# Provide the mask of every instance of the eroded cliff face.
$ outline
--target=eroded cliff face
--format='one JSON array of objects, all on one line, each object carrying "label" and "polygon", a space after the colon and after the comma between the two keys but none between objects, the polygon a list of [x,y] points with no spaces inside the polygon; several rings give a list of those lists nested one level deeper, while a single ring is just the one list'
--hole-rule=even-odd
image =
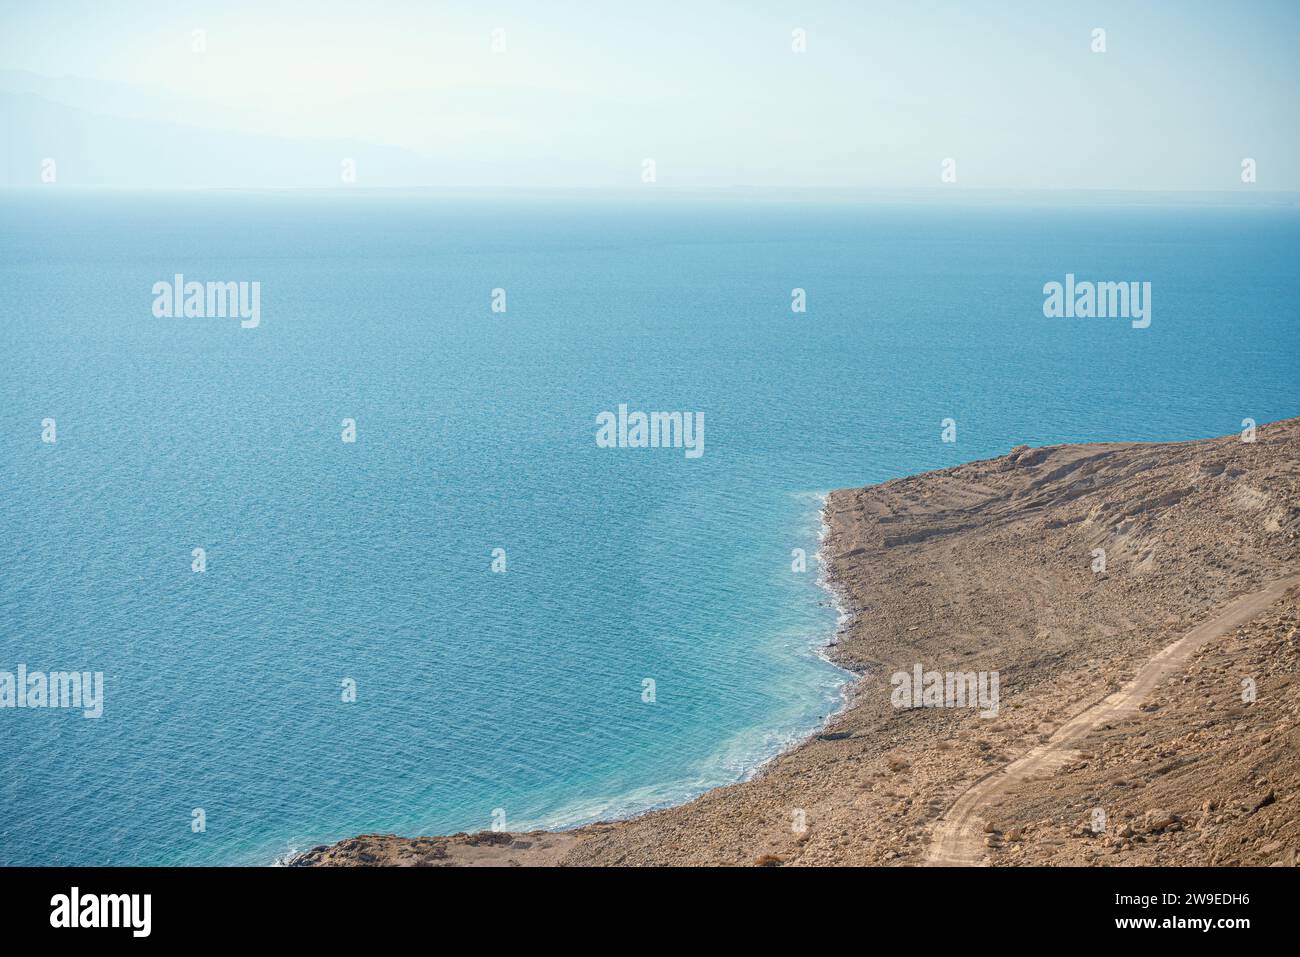
[{"label": "eroded cliff face", "polygon": [[[1006,456],[829,495],[826,555],[852,617],[833,654],[860,675],[852,706],[822,733],[774,760],[757,779],[710,792],[684,806],[554,835],[459,835],[448,838],[359,837],[300,856],[303,864],[905,864],[926,862],[936,825],[974,783],[1051,739],[1062,725],[1128,682],[1154,654],[1220,613],[1232,600],[1300,572],[1300,418],[1260,427],[1253,443],[1234,436],[1182,443],[1073,445],[1014,450]],[[1144,863],[1272,863],[1289,859],[1295,845],[1297,716],[1294,594],[1272,603],[1241,631],[1218,640],[1156,691],[1147,709],[1101,732],[1077,760],[1002,798],[981,852],[988,862],[1114,863],[1116,854]],[[998,675],[997,709],[941,706],[899,707],[897,675],[917,673]],[[1255,680],[1256,702],[1239,702],[1245,677]],[[1091,831],[1097,806],[1106,812],[1107,828]]]}]

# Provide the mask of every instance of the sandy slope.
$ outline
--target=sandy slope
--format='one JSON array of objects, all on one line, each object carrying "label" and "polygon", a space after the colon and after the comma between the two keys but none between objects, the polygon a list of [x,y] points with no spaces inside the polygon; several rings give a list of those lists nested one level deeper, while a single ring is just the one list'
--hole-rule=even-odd
[{"label": "sandy slope", "polygon": [[[1114,852],[1149,862],[1267,861],[1289,854],[1295,794],[1295,658],[1285,604],[1230,639],[1205,645],[1161,710],[1104,722],[1086,743],[1096,754],[1055,768],[1055,757],[993,794],[972,787],[1065,734],[1070,720],[1132,681],[1156,653],[1221,617],[1231,602],[1300,572],[1300,419],[1263,426],[1252,444],[1236,436],[1169,444],[1110,443],[1013,450],[1010,455],[829,495],[826,552],[853,616],[833,653],[861,675],[851,707],[822,734],[781,755],[752,781],[713,790],[687,805],[564,834],[406,839],[370,834],[303,855],[303,864],[919,864],[928,861],[934,833],[984,813],[991,799],[999,821],[982,843],[994,863],[1101,862]],[[1000,708],[991,720],[968,708],[895,708],[889,676],[920,664],[926,670],[999,672]],[[1208,802],[1209,830],[1192,840],[1178,822],[1145,821],[1148,814],[1183,817]],[[1098,803],[1109,811],[1116,833],[1073,837]],[[1246,667],[1268,691],[1247,709],[1233,703]],[[971,860],[969,835],[940,841],[944,854]],[[1106,570],[1093,571],[1097,549],[1105,550]]]},{"label": "sandy slope", "polygon": [[993,804],[1002,796],[1036,776],[1048,775],[1081,758],[1080,748],[1085,738],[1114,722],[1139,712],[1139,708],[1165,680],[1185,669],[1190,659],[1205,643],[1220,637],[1251,621],[1284,597],[1288,589],[1300,582],[1300,576],[1293,576],[1231,602],[1218,614],[1150,657],[1128,684],[1068,720],[1045,743],[1032,748],[1005,767],[988,775],[962,794],[936,824],[927,854],[927,863],[942,865],[974,865],[983,862],[988,841],[999,843],[1000,839],[987,837],[990,831]]}]

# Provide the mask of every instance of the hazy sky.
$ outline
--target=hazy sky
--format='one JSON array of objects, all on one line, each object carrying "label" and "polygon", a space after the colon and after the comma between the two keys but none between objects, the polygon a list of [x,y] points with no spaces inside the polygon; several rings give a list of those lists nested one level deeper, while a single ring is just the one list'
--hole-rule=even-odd
[{"label": "hazy sky", "polygon": [[[155,144],[179,140],[157,124],[232,132],[229,185],[322,185],[336,179],[340,157],[360,155],[357,185],[639,186],[642,159],[654,158],[661,186],[909,187],[939,185],[942,160],[954,158],[959,187],[1170,189],[1235,189],[1244,157],[1258,161],[1258,190],[1300,188],[1296,115],[1300,94],[1300,2],[1275,2],[979,2],[650,2],[638,5],[550,0],[527,2],[75,2],[0,2],[0,109],[18,141],[6,147],[5,182],[26,182],[41,157],[64,151],[66,175],[91,183],[220,185],[222,155],[209,167],[180,154],[163,170]],[[807,52],[791,52],[795,28],[807,30]],[[1092,52],[1092,30],[1105,29],[1106,53]],[[492,30],[504,30],[505,52],[492,52]],[[194,134],[206,157],[221,141]],[[194,51],[193,30],[204,30],[205,51]]]}]

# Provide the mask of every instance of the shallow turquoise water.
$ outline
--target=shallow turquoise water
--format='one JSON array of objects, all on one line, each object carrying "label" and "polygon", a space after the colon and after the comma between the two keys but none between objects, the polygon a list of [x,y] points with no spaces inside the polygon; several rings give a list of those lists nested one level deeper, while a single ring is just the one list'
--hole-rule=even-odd
[{"label": "shallow turquoise water", "polygon": [[[0,863],[266,863],[289,851],[369,830],[434,833],[490,827],[499,808],[508,826],[563,825],[672,802],[740,776],[837,707],[844,674],[817,657],[837,618],[817,580],[818,493],[1006,452],[1015,443],[1201,438],[1296,414],[1299,218],[1294,210],[967,208],[437,199],[410,195],[83,194],[34,191],[0,196],[0,490],[0,669],[103,670],[107,696],[101,720],[62,710],[0,710]],[[1117,320],[1044,319],[1042,285],[1065,276],[1152,281],[1154,316],[1144,331]],[[261,281],[261,327],[245,331],[232,319],[155,319],[150,288],[178,271],[193,279]],[[595,415],[623,402],[635,409],[705,412],[705,454],[595,447]],[[807,289],[808,313],[790,313],[791,288]],[[791,548],[809,552],[809,572],[791,572]],[[940,442],[940,420],[957,419],[958,442]],[[508,312],[490,312],[491,289],[507,289]],[[342,418],[357,419],[357,443],[340,442]],[[190,572],[193,547],[207,548],[208,571]],[[40,443],[44,418],[57,419],[58,443]],[[357,681],[357,702],[340,701],[341,679]],[[496,547],[506,549],[508,573],[489,571]],[[192,809],[205,809],[207,832],[191,832]],[[642,702],[644,678],[655,679],[656,701]]]}]

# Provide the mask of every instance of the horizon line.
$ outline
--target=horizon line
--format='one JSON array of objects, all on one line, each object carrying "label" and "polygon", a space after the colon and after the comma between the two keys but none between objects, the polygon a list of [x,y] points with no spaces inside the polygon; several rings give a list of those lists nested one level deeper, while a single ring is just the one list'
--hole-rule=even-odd
[{"label": "horizon line", "polygon": [[25,192],[204,193],[310,193],[333,194],[366,193],[489,194],[493,193],[554,195],[565,194],[650,198],[659,192],[675,196],[742,195],[746,198],[780,197],[791,194],[858,198],[893,197],[970,199],[1009,196],[1041,199],[1056,196],[1086,196],[1090,198],[1153,197],[1216,199],[1246,205],[1300,201],[1300,190],[1224,188],[1045,187],[975,186],[932,185],[920,186],[761,186],[738,184],[723,186],[675,186],[658,184],[637,186],[550,186],[484,185],[378,185],[304,186],[204,185],[182,186],[44,184],[40,183],[14,184],[0,184],[0,192]]}]

